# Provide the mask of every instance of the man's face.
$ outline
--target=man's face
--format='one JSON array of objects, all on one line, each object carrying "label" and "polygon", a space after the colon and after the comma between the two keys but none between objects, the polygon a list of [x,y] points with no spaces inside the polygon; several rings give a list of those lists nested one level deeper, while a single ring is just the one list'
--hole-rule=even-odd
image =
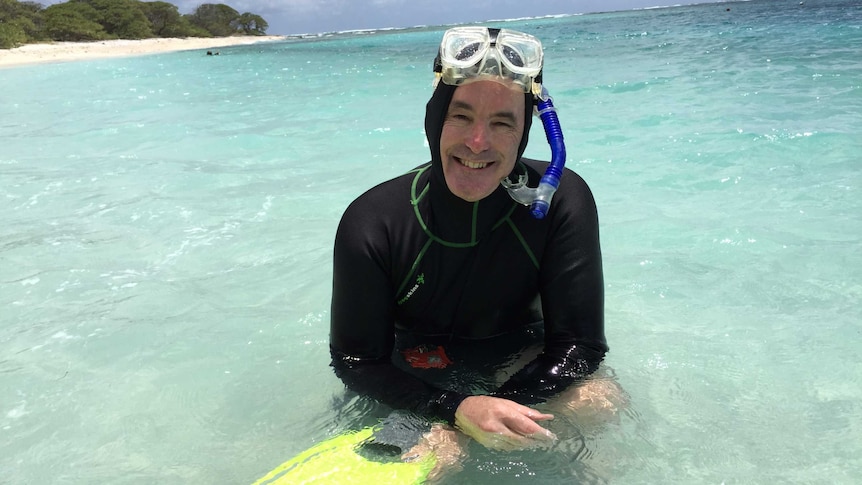
[{"label": "man's face", "polygon": [[453,194],[469,202],[477,201],[491,194],[514,167],[524,128],[524,93],[493,81],[476,81],[458,87],[453,94],[443,125],[440,143],[443,171],[448,188]]}]

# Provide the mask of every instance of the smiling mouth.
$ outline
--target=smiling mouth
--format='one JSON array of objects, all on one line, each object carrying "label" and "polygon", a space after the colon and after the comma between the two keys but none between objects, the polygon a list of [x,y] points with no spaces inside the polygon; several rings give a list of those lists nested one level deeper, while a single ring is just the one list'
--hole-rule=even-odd
[{"label": "smiling mouth", "polygon": [[458,161],[461,165],[471,169],[481,169],[485,168],[494,162],[476,162],[463,159],[455,157],[456,161]]}]

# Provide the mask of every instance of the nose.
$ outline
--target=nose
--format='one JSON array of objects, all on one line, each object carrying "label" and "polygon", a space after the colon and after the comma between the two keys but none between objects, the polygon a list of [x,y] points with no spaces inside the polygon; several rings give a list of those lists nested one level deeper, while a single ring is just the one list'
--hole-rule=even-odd
[{"label": "nose", "polygon": [[473,153],[478,154],[490,148],[490,134],[489,127],[484,123],[473,123],[468,130],[465,142],[466,145]]}]

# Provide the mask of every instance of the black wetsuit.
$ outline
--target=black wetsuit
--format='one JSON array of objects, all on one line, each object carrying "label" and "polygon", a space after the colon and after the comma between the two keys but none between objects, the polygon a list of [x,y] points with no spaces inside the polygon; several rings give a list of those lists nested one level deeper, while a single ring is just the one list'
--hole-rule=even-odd
[{"label": "black wetsuit", "polygon": [[[404,175],[374,187],[354,201],[344,213],[336,235],[331,323],[331,348],[335,373],[352,389],[395,408],[406,409],[453,423],[456,406],[468,395],[463,392],[440,388],[393,364],[396,330],[433,342],[470,342],[512,332],[537,321],[544,321],[544,352],[490,394],[527,404],[545,400],[596,369],[607,351],[603,319],[603,278],[595,202],[586,183],[572,171],[566,169],[545,220],[535,220],[526,207],[516,204],[501,187],[480,202],[469,203],[451,194],[445,183],[439,149],[442,125],[454,88],[440,83],[426,108],[426,129],[433,160]],[[535,187],[547,163],[521,158],[514,171],[529,174],[529,186]],[[533,99],[526,94],[529,104],[519,158],[526,145]]]}]

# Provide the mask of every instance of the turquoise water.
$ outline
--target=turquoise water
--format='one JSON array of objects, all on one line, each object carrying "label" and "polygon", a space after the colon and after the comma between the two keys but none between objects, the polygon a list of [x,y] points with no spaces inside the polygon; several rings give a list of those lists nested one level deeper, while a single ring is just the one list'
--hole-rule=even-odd
[{"label": "turquoise water", "polygon": [[[327,365],[332,238],[342,210],[360,192],[429,158],[421,122],[431,89],[430,63],[443,28],[426,28],[222,49],[219,57],[194,52],[0,69],[0,484],[176,483],[250,483],[293,455],[368,418],[371,404],[347,395]],[[632,401],[618,419],[596,429],[560,420],[552,426],[563,439],[550,451],[495,453],[471,445],[463,470],[446,483],[859,483],[862,479],[862,193],[862,3],[836,0],[759,1],[507,22],[546,42],[546,82],[560,111],[571,167],[589,181],[599,205],[605,266],[608,363]],[[542,133],[535,130],[527,155],[548,159]]]}]

